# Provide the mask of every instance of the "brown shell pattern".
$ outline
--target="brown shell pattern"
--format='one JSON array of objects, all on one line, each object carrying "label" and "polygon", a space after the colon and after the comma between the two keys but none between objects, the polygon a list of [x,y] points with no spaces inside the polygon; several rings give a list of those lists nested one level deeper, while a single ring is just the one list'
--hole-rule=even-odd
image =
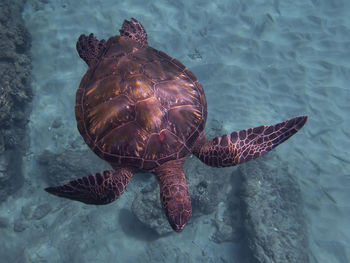
[{"label": "brown shell pattern", "polygon": [[194,75],[178,61],[161,52],[149,47],[140,48],[137,42],[118,36],[110,38],[107,44],[107,51],[96,66],[90,68],[82,80],[76,96],[76,116],[79,130],[88,145],[102,158],[116,165],[128,165],[147,170],[153,169],[166,161],[184,157],[190,152],[200,133],[204,129],[206,118],[206,100],[201,86]]}]

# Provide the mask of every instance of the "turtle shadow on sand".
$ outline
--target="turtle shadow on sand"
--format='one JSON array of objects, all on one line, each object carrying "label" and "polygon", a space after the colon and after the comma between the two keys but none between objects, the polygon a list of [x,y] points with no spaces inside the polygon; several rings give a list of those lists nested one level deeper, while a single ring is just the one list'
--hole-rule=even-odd
[{"label": "turtle shadow on sand", "polygon": [[159,238],[159,235],[152,229],[148,227],[143,223],[129,210],[123,207],[120,211],[118,219],[118,223],[120,226],[123,232],[128,236],[136,238],[140,240],[149,241],[153,241]]}]

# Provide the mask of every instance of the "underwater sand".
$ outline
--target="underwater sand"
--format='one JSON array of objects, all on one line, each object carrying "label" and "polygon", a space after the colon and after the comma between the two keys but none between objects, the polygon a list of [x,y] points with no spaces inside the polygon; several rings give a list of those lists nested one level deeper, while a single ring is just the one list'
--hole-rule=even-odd
[{"label": "underwater sand", "polygon": [[[49,201],[58,213],[46,217],[48,228],[39,223],[31,226],[17,238],[15,233],[6,233],[8,253],[22,250],[28,262],[38,262],[42,259],[51,259],[47,262],[171,262],[243,262],[239,243],[227,243],[217,244],[209,240],[214,228],[208,224],[209,217],[198,218],[189,224],[181,234],[173,234],[152,242],[134,232],[126,233],[119,224],[127,224],[127,218],[133,197],[139,189],[136,183],[131,182],[126,193],[116,202],[108,206],[96,207],[62,200],[48,195],[42,190],[46,185],[34,160],[39,155],[46,149],[60,153],[73,141],[82,141],[76,127],[74,112],[75,92],[87,67],[75,51],[75,43],[80,34],[92,32],[100,39],[117,34],[123,20],[132,17],[142,22],[147,31],[150,45],[178,59],[193,71],[204,87],[208,103],[208,130],[213,120],[221,121],[225,132],[274,123],[299,115],[309,114],[309,121],[299,133],[276,149],[276,153],[287,162],[290,173],[296,176],[302,190],[310,245],[310,261],[342,263],[350,261],[350,161],[349,156],[350,140],[350,89],[348,85],[350,77],[350,2],[322,0],[298,1],[230,1],[136,1],[39,1],[29,0],[23,15],[32,37],[34,103],[30,126],[31,140],[31,154],[26,163],[26,187],[17,195],[8,199],[0,209],[2,213],[10,213],[15,221],[22,207],[30,207]],[[55,132],[50,125],[58,115],[65,126],[64,132]],[[233,169],[222,172],[229,176]]]}]

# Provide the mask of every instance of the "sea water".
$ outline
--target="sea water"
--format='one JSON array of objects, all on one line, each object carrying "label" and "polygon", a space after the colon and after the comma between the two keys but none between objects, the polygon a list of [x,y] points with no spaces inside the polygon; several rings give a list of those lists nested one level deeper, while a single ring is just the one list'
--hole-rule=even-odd
[{"label": "sea water", "polygon": [[[274,150],[300,187],[309,247],[308,252],[310,262],[325,262],[344,263],[350,261],[350,161],[349,156],[350,142],[350,87],[350,2],[345,0],[285,0],[161,1],[84,0],[80,1],[28,0],[23,11],[23,20],[32,37],[32,87],[34,91],[33,106],[29,124],[31,157],[26,160],[24,175],[26,183],[16,196],[10,198],[0,206],[2,214],[6,213],[11,223],[17,220],[24,211],[33,211],[41,206],[49,206],[48,215],[41,219],[27,218],[25,231],[17,233],[11,229],[0,229],[3,233],[1,242],[6,242],[3,258],[26,262],[252,262],[243,251],[244,243],[241,239],[218,243],[213,241],[215,213],[195,217],[181,234],[172,233],[158,238],[148,233],[131,213],[132,201],[151,177],[132,180],[122,198],[107,206],[90,206],[53,197],[41,190],[47,186],[45,171],[38,164],[38,157],[49,151],[54,154],[64,154],[66,149],[78,145],[84,145],[77,131],[74,113],[75,93],[87,66],[77,55],[75,44],[80,34],[94,33],[97,38],[106,39],[117,34],[124,19],[136,18],[146,27],[149,44],[179,60],[195,74],[204,87],[208,104],[208,132],[216,129],[225,132],[279,122],[294,116],[308,115],[309,119],[304,128],[290,139]],[[226,168],[207,183],[214,183],[221,176],[235,176],[236,168]],[[109,169],[102,160],[89,156],[95,162],[90,170]],[[52,125],[56,119],[60,124],[58,129]],[[205,173],[215,173],[209,168],[203,168]],[[196,177],[195,173],[186,176]]]}]

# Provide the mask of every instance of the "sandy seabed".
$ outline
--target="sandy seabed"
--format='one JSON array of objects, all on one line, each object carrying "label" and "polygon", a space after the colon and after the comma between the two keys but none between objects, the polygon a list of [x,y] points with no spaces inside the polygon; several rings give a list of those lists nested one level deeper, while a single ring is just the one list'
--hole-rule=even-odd
[{"label": "sandy seabed", "polygon": [[[350,210],[350,160],[348,154],[350,134],[350,91],[348,84],[350,77],[350,5],[347,0],[331,1],[327,0],[297,1],[262,0],[240,1],[116,1],[112,0],[96,1],[42,1],[28,0],[23,16],[32,37],[34,103],[30,127],[32,156],[40,155],[45,149],[60,153],[74,141],[81,142],[76,126],[74,115],[75,92],[87,67],[77,54],[75,44],[80,34],[92,32],[100,39],[117,34],[124,19],[134,17],[143,23],[147,31],[150,45],[176,58],[192,70],[203,85],[208,102],[208,124],[222,121],[225,132],[274,123],[299,115],[309,115],[309,122],[298,134],[276,149],[279,156],[287,161],[290,172],[296,177],[301,187],[310,246],[310,262],[342,262],[350,261],[350,230],[349,226]],[[109,206],[89,207],[73,202],[63,202],[40,190],[46,186],[34,161],[29,156],[26,165],[26,180],[30,186],[20,191],[22,196],[8,199],[0,209],[2,213],[12,214],[15,221],[22,207],[28,207],[50,201],[54,211],[70,206],[58,213],[46,217],[49,228],[35,222],[27,233],[23,233],[20,241],[11,233],[4,233],[9,251],[20,248],[30,263],[50,258],[49,262],[196,262],[244,262],[240,255],[240,244],[229,242],[218,244],[209,240],[214,229],[201,217],[191,224],[180,234],[173,234],[152,242],[126,233],[116,224],[131,205],[132,198],[139,189],[137,185],[130,184],[128,190],[121,199]],[[51,125],[58,116],[65,130],[56,133]]]}]

